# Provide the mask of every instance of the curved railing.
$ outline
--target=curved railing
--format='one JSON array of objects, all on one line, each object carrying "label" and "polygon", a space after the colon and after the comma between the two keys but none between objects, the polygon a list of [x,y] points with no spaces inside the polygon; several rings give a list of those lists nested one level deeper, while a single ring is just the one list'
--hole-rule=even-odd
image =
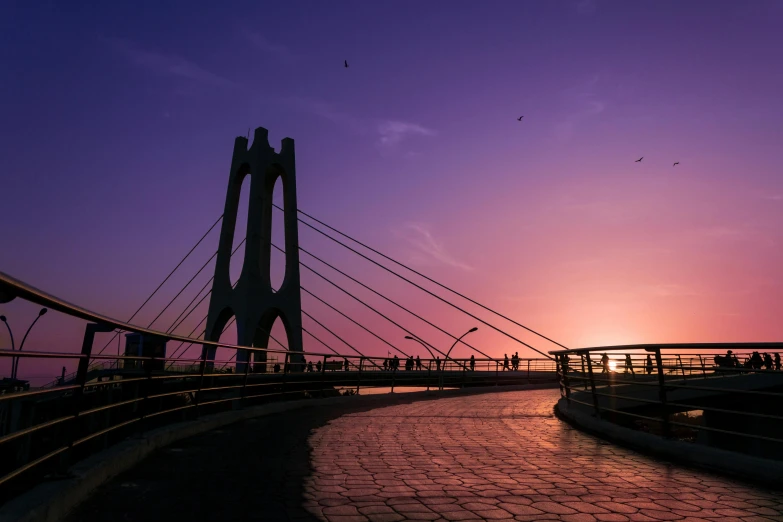
[{"label": "curved railing", "polygon": [[700,443],[723,449],[783,460],[783,416],[780,409],[783,402],[783,370],[780,357],[783,350],[783,343],[705,343],[608,346],[552,351],[558,366],[557,373],[562,397],[570,407],[617,424],[670,438]]},{"label": "curved railing", "polygon": [[[71,463],[126,438],[168,423],[194,419],[201,415],[262,404],[274,400],[289,400],[360,393],[365,388],[388,389],[407,387],[444,389],[469,386],[521,384],[546,380],[554,382],[556,363],[550,359],[519,359],[514,367],[506,367],[504,359],[418,359],[407,369],[405,359],[399,359],[399,366],[392,365],[394,358],[307,352],[240,346],[191,338],[132,325],[69,303],[0,272],[0,304],[19,298],[88,322],[80,352],[0,350],[0,358],[23,359],[30,361],[65,360],[78,365],[77,370],[39,388],[10,387],[0,398],[0,502],[39,481],[44,474],[65,473]],[[229,362],[187,358],[112,355],[92,352],[95,333],[117,330],[190,345],[243,350],[254,361],[226,366]]]}]

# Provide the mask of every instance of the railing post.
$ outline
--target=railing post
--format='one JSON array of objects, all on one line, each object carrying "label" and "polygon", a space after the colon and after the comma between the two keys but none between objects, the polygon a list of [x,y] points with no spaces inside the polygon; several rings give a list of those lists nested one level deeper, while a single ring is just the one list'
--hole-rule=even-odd
[{"label": "railing post", "polygon": [[430,385],[431,371],[432,361],[431,359],[428,363],[428,367],[427,384],[427,391],[429,391]]},{"label": "railing post", "polygon": [[529,384],[530,378],[530,361],[528,358],[527,365],[527,378]]},{"label": "railing post", "polygon": [[206,350],[202,350],[202,354],[200,364],[200,370],[199,385],[194,397],[195,406],[194,404],[196,419],[199,415],[199,405],[204,382],[205,371],[207,366],[206,362],[207,352]]},{"label": "railing post", "polygon": [[654,348],[656,363],[658,371],[659,397],[661,404],[662,411],[661,414],[663,437],[670,437],[670,427],[668,418],[667,403],[667,399],[665,385],[665,378],[660,348]]},{"label": "railing post", "polygon": [[240,410],[244,408],[246,393],[246,388],[248,380],[249,375],[250,363],[250,358],[255,355],[248,350],[248,361],[245,365],[245,371],[243,380],[243,384],[241,389]]},{"label": "railing post", "polygon": [[585,353],[585,358],[587,362],[588,375],[591,389],[594,407],[596,413],[600,418],[600,411],[598,399],[596,392],[595,384],[593,375],[592,364],[589,352]]},{"label": "railing post", "polygon": [[328,356],[324,354],[323,359],[323,361],[321,371],[321,389],[322,397],[325,396],[325,372],[326,364]]},{"label": "railing post", "polygon": [[496,360],[496,377],[495,386],[498,386],[499,384],[499,361]]},{"label": "railing post", "polygon": [[60,473],[66,473],[70,462],[70,456],[74,444],[78,437],[79,417],[82,410],[84,390],[86,384],[95,333],[100,332],[106,333],[114,331],[114,328],[110,328],[104,325],[93,323],[86,325],[82,348],[75,379],[76,383],[79,387],[74,390],[71,403],[72,420],[68,424],[68,428],[64,429],[64,434],[67,441],[68,450],[63,453],[59,461]]},{"label": "railing post", "polygon": [[356,394],[359,395],[361,381],[363,366],[363,362],[364,358],[365,357],[361,356],[359,361],[358,378],[357,383]]},{"label": "railing post", "polygon": [[394,393],[395,380],[397,369],[396,365],[395,364],[392,373],[391,393]]},{"label": "railing post", "polygon": [[680,355],[678,353],[677,357],[680,364],[681,370],[683,377],[684,380],[687,380],[686,377],[684,369],[684,366]]},{"label": "railing post", "polygon": [[569,368],[569,358],[568,354],[563,354],[561,357],[561,366],[563,374],[563,379],[567,401],[570,402],[570,386],[567,375]]},{"label": "railing post", "polygon": [[287,380],[287,376],[289,369],[290,364],[289,361],[289,354],[287,351],[284,356],[283,377],[281,396],[284,400],[285,399]]},{"label": "railing post", "polygon": [[142,367],[146,366],[146,379],[144,382],[144,396],[141,402],[140,408],[139,427],[139,431],[140,437],[145,432],[145,419],[148,415],[149,403],[149,397],[152,385],[152,370],[155,358],[154,357],[147,361],[142,360]]}]

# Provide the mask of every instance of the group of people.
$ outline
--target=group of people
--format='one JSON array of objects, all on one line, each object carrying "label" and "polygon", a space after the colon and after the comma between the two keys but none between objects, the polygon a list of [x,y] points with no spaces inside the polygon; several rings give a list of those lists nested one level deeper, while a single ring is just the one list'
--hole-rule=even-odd
[{"label": "group of people", "polygon": [[519,357],[518,352],[515,352],[511,358],[510,364],[511,368],[509,368],[509,358],[507,354],[504,354],[503,371],[507,371],[511,370],[516,371],[519,369],[520,358]]},{"label": "group of people", "polygon": [[751,356],[746,358],[742,364],[730,349],[725,356],[715,356],[714,361],[717,366],[729,368],[749,368],[757,370],[763,369],[781,371],[781,358],[779,353],[771,354],[766,352],[762,355],[757,351],[752,352]]}]

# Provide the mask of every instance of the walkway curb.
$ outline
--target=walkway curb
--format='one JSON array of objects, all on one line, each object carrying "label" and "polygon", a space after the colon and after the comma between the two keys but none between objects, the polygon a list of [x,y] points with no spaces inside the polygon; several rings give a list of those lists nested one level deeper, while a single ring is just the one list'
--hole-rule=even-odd
[{"label": "walkway curb", "polygon": [[783,484],[783,462],[761,458],[676,440],[670,440],[647,433],[641,432],[599,419],[593,415],[569,406],[568,400],[561,398],[555,406],[555,413],[568,423],[581,430],[644,453],[655,455],[677,463],[681,463],[739,478],[767,487]]},{"label": "walkway curb", "polygon": [[304,408],[329,406],[345,401],[350,401],[379,406],[392,405],[401,400],[427,400],[485,393],[557,388],[558,384],[554,382],[539,384],[480,387],[455,390],[410,392],[403,393],[331,397],[323,399],[309,399],[275,403],[205,416],[197,420],[176,423],[148,432],[143,438],[127,439],[74,465],[69,471],[71,478],[39,484],[30,490],[0,507],[0,522],[57,522],[92,493],[100,485],[134,466],[155,451],[177,441],[235,423],[262,416],[286,412]]}]

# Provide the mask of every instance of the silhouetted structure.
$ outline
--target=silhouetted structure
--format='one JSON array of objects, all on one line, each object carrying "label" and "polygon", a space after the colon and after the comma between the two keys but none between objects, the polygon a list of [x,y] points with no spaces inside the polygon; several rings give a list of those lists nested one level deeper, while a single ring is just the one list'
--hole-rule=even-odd
[{"label": "silhouetted structure", "polygon": [[[244,137],[236,138],[232,160],[206,329],[206,340],[218,341],[223,330],[232,316],[236,317],[237,333],[237,344],[267,349],[271,329],[278,316],[285,327],[289,352],[303,352],[300,285],[294,140],[287,138],[283,139],[279,154],[268,144],[268,130],[259,126],[255,131],[252,145],[248,150],[248,140]],[[270,274],[271,236],[274,185],[279,176],[282,182],[284,204],[285,252],[286,265],[283,283],[277,291],[272,290]],[[242,183],[247,175],[251,176],[244,263],[236,287],[232,288],[229,271]],[[257,370],[266,371],[266,352],[253,352]],[[244,365],[249,359],[248,352],[239,352],[236,357],[238,373],[245,371]],[[301,356],[293,354],[289,356],[294,368],[301,367]],[[205,346],[204,350],[207,360],[214,360],[215,348]]]}]

